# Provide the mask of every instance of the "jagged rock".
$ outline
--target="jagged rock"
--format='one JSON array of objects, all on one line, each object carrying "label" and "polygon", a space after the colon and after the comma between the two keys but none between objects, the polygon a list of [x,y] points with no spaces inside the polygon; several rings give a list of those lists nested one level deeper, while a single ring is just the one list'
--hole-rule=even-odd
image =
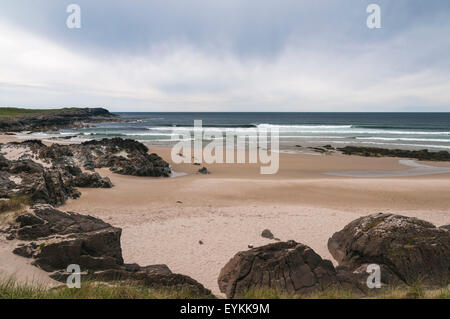
[{"label": "jagged rock", "polygon": [[51,272],[50,277],[63,283],[71,273],[66,272],[67,266],[74,264],[80,265],[83,280],[112,282],[119,281],[132,282],[133,285],[143,285],[155,288],[163,288],[188,289],[192,295],[213,297],[210,291],[193,279],[187,276],[172,273],[166,265],[153,265],[142,267],[137,264],[124,264],[120,243],[121,229],[112,226],[97,218],[70,212],[64,212],[56,209],[49,205],[35,205],[26,213],[17,217],[13,226],[6,230],[9,239],[19,239],[31,242],[19,245],[13,252],[18,255],[29,258],[33,258],[32,264],[46,271]]},{"label": "jagged rock", "polygon": [[331,237],[328,242],[328,249],[339,264],[355,270],[364,265],[374,263],[384,267],[385,271],[381,272],[382,281],[388,283],[401,281],[407,284],[412,284],[418,281],[440,285],[448,283],[450,276],[450,232],[436,227],[428,222],[414,218],[397,215],[379,213],[360,218],[352,222]]},{"label": "jagged rock", "polygon": [[[63,145],[54,144],[47,146],[38,140],[30,140],[20,143],[16,142],[4,144],[0,144],[0,152],[13,150],[17,153],[22,155],[16,159],[9,160],[2,155],[0,159],[0,197],[6,198],[18,195],[28,195],[32,203],[47,203],[53,205],[61,205],[69,198],[78,198],[81,194],[75,187],[109,188],[113,186],[109,178],[103,178],[97,173],[83,173],[80,167],[91,170],[95,168],[109,167],[111,171],[122,174],[141,176],[170,176],[171,172],[170,165],[155,154],[149,154],[146,146],[136,141],[117,138],[86,142],[81,144]],[[19,179],[20,183],[13,182]]]},{"label": "jagged rock", "polygon": [[449,225],[445,225],[439,227],[450,231],[450,224]]},{"label": "jagged rock", "polygon": [[110,188],[113,186],[111,180],[107,177],[102,178],[99,173],[88,174],[90,173],[81,173],[80,175],[76,176],[73,180],[72,185],[78,187],[102,188]]},{"label": "jagged rock", "polygon": [[29,159],[23,160],[7,161],[7,167],[5,164],[0,172],[0,197],[5,198],[21,195],[27,195],[33,203],[47,203],[55,205],[63,204],[69,198],[76,198],[80,196],[80,192],[67,182],[71,178],[67,172],[60,168],[49,169],[44,167],[40,164]]},{"label": "jagged rock", "polygon": [[308,246],[292,241],[275,243],[237,253],[221,270],[218,280],[219,288],[229,298],[236,298],[249,289],[256,287],[268,287],[275,288],[292,295],[299,294],[307,294],[334,286],[338,287],[349,286],[360,292],[365,289],[354,277],[344,278],[344,276],[339,276],[331,262],[323,259]]},{"label": "jagged rock", "polygon": [[105,269],[112,268],[122,265],[123,261],[120,244],[121,229],[113,227],[99,219],[89,216],[56,210],[51,205],[35,205],[29,212],[16,218],[15,224],[9,231],[11,236],[8,238],[16,238],[22,240],[31,240],[35,242],[20,247],[13,252],[20,255],[34,258],[34,264],[47,271],[51,271],[65,268],[70,264],[77,264],[86,269]]},{"label": "jagged rock", "polygon": [[272,233],[269,229],[266,229],[262,231],[261,236],[264,238],[270,239],[274,239],[274,235]]},{"label": "jagged rock", "polygon": [[144,176],[150,176],[157,177],[162,176],[167,177],[171,175],[171,170],[169,164],[156,154],[148,154],[148,148],[143,144],[134,140],[128,139],[115,138],[111,139],[94,140],[82,143],[75,152],[81,161],[98,168],[103,167],[109,167],[112,172],[125,175]]}]

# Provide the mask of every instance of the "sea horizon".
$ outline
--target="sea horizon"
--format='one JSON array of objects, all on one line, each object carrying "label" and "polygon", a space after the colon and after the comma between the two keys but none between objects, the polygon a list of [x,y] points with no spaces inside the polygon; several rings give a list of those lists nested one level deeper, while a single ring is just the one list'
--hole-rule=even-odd
[{"label": "sea horizon", "polygon": [[295,149],[299,146],[307,147],[329,145],[340,147],[351,145],[386,148],[395,148],[412,150],[421,149],[429,149],[435,151],[450,149],[450,113],[440,112],[286,112],[113,112],[124,121],[116,122],[92,123],[87,127],[76,129],[64,129],[56,132],[36,133],[31,134],[41,138],[51,138],[63,135],[74,142],[95,139],[116,137],[131,138],[149,145],[166,146],[172,145],[179,140],[176,134],[185,131],[193,132],[194,120],[202,120],[202,130],[223,135],[228,131],[255,134],[262,128],[277,128],[279,132],[281,149]]}]

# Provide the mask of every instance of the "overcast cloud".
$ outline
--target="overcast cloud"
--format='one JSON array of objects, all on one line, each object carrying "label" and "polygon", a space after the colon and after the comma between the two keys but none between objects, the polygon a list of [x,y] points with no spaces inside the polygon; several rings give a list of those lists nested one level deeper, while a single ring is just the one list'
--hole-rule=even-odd
[{"label": "overcast cloud", "polygon": [[[244,1],[178,0],[174,1],[128,0],[74,0],[70,1],[38,0],[21,1],[5,0],[0,3],[0,105],[25,107],[104,106],[113,111],[450,111],[450,0],[392,0],[376,1],[354,0],[274,0]],[[379,3],[382,10],[382,29],[371,30],[366,27],[366,6],[371,3]],[[80,4],[82,11],[82,28],[78,30],[66,28],[66,7],[71,3]]]}]

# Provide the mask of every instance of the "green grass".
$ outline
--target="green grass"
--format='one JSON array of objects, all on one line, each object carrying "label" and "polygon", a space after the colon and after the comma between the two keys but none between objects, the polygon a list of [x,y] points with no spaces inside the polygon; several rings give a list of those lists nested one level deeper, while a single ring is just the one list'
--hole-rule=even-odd
[{"label": "green grass", "polygon": [[[153,288],[127,283],[114,283],[116,284],[93,282],[83,282],[80,289],[74,288],[70,289],[63,285],[56,287],[51,287],[36,283],[21,283],[12,278],[8,279],[0,279],[0,299],[182,299],[211,298],[211,296],[200,296],[185,288],[180,289],[176,288],[171,289],[165,288]],[[290,295],[273,288],[253,288],[239,297],[245,299],[353,299],[357,298],[376,299],[450,299],[450,286],[431,289],[418,284],[410,287],[395,287],[385,288],[378,290],[372,290],[369,295],[365,296],[358,295],[348,290],[331,288],[314,293],[302,295]]]},{"label": "green grass", "polygon": [[19,210],[30,204],[30,200],[29,196],[13,196],[7,199],[4,199],[0,200],[0,214],[2,213],[18,211]]},{"label": "green grass", "polygon": [[73,108],[48,109],[30,109],[20,108],[4,107],[0,107],[0,118],[3,117],[23,117],[39,115],[44,114],[49,114],[61,112],[61,111],[73,109]]},{"label": "green grass", "polygon": [[313,293],[300,295],[290,295],[273,288],[253,288],[240,296],[242,299],[355,299],[359,298],[372,299],[450,299],[450,285],[442,288],[427,288],[420,284],[416,284],[408,287],[393,287],[374,290],[370,291],[366,297],[355,293],[349,290],[332,288]]},{"label": "green grass", "polygon": [[58,287],[50,288],[42,284],[30,283],[20,283],[13,279],[0,280],[0,299],[184,299],[211,298],[211,296],[201,296],[193,294],[188,288],[176,289],[159,289],[129,284],[110,284],[94,282],[83,282],[80,289],[74,288],[70,289],[64,285]]}]

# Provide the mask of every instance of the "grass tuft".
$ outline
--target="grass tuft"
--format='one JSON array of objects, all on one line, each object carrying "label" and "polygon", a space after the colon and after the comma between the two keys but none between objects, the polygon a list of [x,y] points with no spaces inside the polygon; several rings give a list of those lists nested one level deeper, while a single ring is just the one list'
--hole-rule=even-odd
[{"label": "grass tuft", "polygon": [[197,295],[188,288],[155,288],[131,284],[114,284],[95,282],[82,282],[81,288],[69,288],[65,285],[51,288],[45,285],[33,283],[20,283],[11,278],[4,280],[0,280],[0,299],[192,299],[211,298],[211,296],[205,296]]},{"label": "grass tuft", "polygon": [[11,212],[17,211],[25,207],[26,206],[30,205],[30,200],[29,196],[21,195],[23,196],[13,196],[9,198],[0,200],[0,213]]}]

